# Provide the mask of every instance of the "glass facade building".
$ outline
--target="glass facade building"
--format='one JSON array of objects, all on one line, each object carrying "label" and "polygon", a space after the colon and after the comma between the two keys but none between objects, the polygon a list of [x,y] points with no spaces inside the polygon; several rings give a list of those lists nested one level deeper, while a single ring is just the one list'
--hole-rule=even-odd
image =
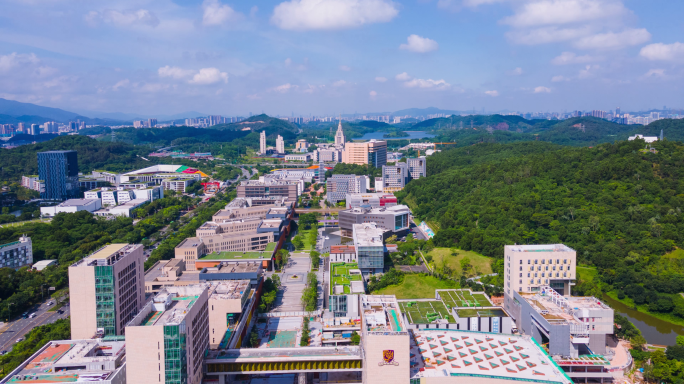
[{"label": "glass facade building", "polygon": [[38,163],[39,177],[44,183],[44,191],[41,192],[41,198],[51,200],[64,200],[79,197],[80,193],[78,171],[77,151],[48,151],[37,153]]}]

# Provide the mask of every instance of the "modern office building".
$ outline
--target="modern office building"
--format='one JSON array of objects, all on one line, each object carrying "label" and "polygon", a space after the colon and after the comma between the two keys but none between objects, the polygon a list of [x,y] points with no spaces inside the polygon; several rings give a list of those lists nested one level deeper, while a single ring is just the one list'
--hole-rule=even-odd
[{"label": "modern office building", "polygon": [[403,236],[408,233],[410,225],[410,209],[404,205],[397,205],[388,207],[374,208],[364,207],[354,208],[339,212],[339,226],[343,236],[351,236],[355,224],[369,223],[373,223],[383,230],[391,232],[391,235]]},{"label": "modern office building", "polygon": [[379,168],[386,164],[387,160],[387,141],[378,141],[373,139],[368,142],[359,143],[355,142],[346,143],[345,148],[342,154],[342,162],[352,164],[364,165],[368,164],[374,167]]},{"label": "modern office building", "polygon": [[205,353],[209,347],[209,311],[208,306],[209,290],[206,284],[179,287],[165,287],[149,302],[141,310],[126,326],[127,361],[126,376],[126,384],[147,384],[154,383],[177,384],[200,384],[203,376],[202,367]]},{"label": "modern office building", "polygon": [[41,199],[54,200],[63,200],[80,197],[78,160],[76,151],[48,151],[37,153],[38,161],[39,179],[44,181],[44,190],[41,194]]},{"label": "modern office building", "polygon": [[274,196],[287,198],[290,201],[296,201],[298,197],[298,182],[291,181],[271,180],[268,179],[263,181],[253,180],[242,181],[237,188],[237,198],[255,198],[274,197]]},{"label": "modern office building", "polygon": [[234,234],[232,233],[209,236],[188,238],[182,241],[175,249],[175,258],[185,260],[187,270],[192,271],[197,270],[196,261],[206,255],[216,253],[216,258],[225,252],[258,252],[266,250],[269,243],[273,243],[275,239],[274,232],[269,231],[261,233],[250,233]]},{"label": "modern office building", "polygon": [[422,177],[427,177],[426,164],[426,156],[421,156],[417,158],[411,158],[407,159],[407,163],[409,172],[410,179],[418,179]]},{"label": "modern office building", "polygon": [[346,208],[369,207],[374,208],[387,207],[397,205],[397,199],[392,193],[379,193],[348,194],[346,197]]},{"label": "modern office building", "polygon": [[225,348],[239,322],[240,318],[245,311],[243,310],[251,294],[250,280],[223,280],[219,281],[214,281],[208,284],[209,292],[208,300],[209,338],[209,348],[214,349],[221,347]]},{"label": "modern office building", "polygon": [[289,154],[285,156],[285,161],[294,161],[305,162],[309,162],[312,160],[313,154],[311,153],[296,153],[292,154]]},{"label": "modern office building", "polygon": [[260,134],[260,152],[258,152],[262,155],[266,154],[267,150],[266,138],[266,134],[264,130]]},{"label": "modern office building", "polygon": [[366,193],[368,186],[366,183],[366,176],[336,174],[326,180],[327,201],[332,204],[336,204],[341,201],[345,201],[347,194],[355,194]]},{"label": "modern office building", "polygon": [[342,154],[344,152],[339,149],[335,148],[329,148],[325,149],[321,148],[313,151],[313,161],[318,162],[342,162]]},{"label": "modern office building", "polygon": [[0,268],[13,268],[15,270],[28,265],[33,264],[32,243],[31,238],[26,236],[21,236],[18,240],[10,243],[0,245]]},{"label": "modern office building", "polygon": [[69,267],[69,277],[71,321],[71,327],[72,337],[78,339],[89,339],[97,335],[104,336],[123,335],[125,325],[137,314],[144,304],[145,295],[144,288],[144,261],[143,246],[139,244],[112,244],[104,247]]},{"label": "modern office building", "polygon": [[358,266],[363,274],[369,274],[382,273],[384,266],[384,247],[385,231],[377,226],[373,223],[366,223],[362,224],[353,224],[353,242],[356,252],[356,258],[358,262]]},{"label": "modern office building", "polygon": [[394,165],[382,165],[382,191],[392,193],[403,189],[410,179],[408,163],[399,162]]}]

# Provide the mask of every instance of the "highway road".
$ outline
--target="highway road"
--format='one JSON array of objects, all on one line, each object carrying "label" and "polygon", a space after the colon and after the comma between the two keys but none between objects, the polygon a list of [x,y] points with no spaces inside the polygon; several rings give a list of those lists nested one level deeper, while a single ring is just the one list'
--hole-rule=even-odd
[{"label": "highway road", "polygon": [[[70,308],[67,304],[61,308],[65,313],[60,314],[56,311],[47,311],[53,307],[47,305],[48,301],[45,301],[38,309],[33,311],[37,314],[35,318],[20,318],[4,325],[0,330],[0,351],[9,351],[13,346],[18,338],[23,338],[32,328],[54,322],[59,319],[69,318]],[[55,302],[51,298],[49,301]]]}]

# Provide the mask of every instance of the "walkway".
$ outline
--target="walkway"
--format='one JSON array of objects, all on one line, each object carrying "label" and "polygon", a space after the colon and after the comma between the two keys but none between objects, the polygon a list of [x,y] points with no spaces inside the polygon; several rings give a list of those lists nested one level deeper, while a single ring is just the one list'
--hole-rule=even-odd
[{"label": "walkway", "polygon": [[284,272],[280,276],[282,285],[277,295],[275,303],[271,312],[295,312],[304,310],[301,300],[303,292],[306,287],[306,275],[311,269],[310,259],[309,254],[295,253],[290,256],[287,266],[284,268]]}]

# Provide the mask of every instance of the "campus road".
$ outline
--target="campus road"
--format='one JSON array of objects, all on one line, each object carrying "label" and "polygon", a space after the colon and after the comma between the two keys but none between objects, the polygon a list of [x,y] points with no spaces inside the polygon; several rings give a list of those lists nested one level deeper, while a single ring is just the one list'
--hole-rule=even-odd
[{"label": "campus road", "polygon": [[47,306],[47,302],[54,302],[54,299],[50,299],[42,303],[38,309],[34,311],[37,317],[31,318],[20,318],[5,324],[0,330],[0,351],[9,351],[19,338],[23,338],[29,331],[35,327],[54,322],[59,319],[68,318],[70,311],[70,307],[66,305],[60,308],[65,312],[61,315],[56,311],[47,311],[54,306]]}]

